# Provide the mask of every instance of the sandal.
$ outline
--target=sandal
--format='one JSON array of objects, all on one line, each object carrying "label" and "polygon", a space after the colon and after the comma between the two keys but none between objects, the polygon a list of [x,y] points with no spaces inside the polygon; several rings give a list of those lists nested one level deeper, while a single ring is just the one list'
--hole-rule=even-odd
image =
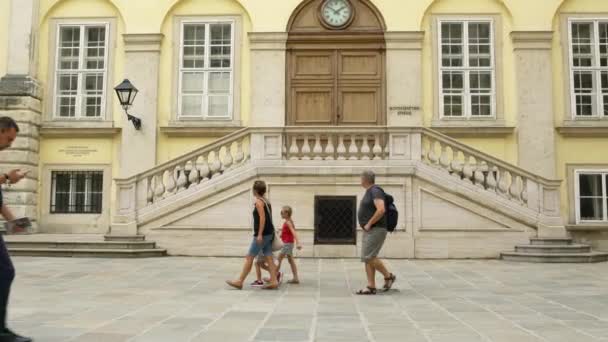
[{"label": "sandal", "polygon": [[239,290],[242,290],[243,286],[243,285],[238,283],[234,281],[226,281],[226,285],[227,284],[230,286]]},{"label": "sandal", "polygon": [[385,284],[383,288],[385,292],[389,291],[392,287],[396,280],[396,277],[392,272],[388,278],[385,278]]},{"label": "sandal", "polygon": [[277,290],[279,287],[278,283],[277,285],[266,285],[261,288],[264,290]]},{"label": "sandal", "polygon": [[367,286],[366,289],[362,289],[356,292],[355,294],[358,295],[375,295],[377,291],[377,289],[372,287]]},{"label": "sandal", "polygon": [[300,284],[300,281],[298,280],[292,280],[294,279],[290,280],[286,283],[291,284]]}]

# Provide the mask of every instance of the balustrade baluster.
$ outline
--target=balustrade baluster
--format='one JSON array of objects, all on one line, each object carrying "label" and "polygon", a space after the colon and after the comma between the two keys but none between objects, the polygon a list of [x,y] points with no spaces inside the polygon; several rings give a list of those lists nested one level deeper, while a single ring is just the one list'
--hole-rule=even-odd
[{"label": "balustrade baluster", "polygon": [[495,174],[495,166],[492,164],[488,164],[488,174],[486,178],[486,181],[487,189],[493,192],[496,192],[497,184],[497,180]]},{"label": "balustrade baluster", "polygon": [[340,160],[344,160],[346,159],[345,155],[346,153],[346,149],[344,141],[344,136],[345,135],[341,134],[339,136],[339,142],[337,150],[338,158],[336,159]]},{"label": "balustrade baluster", "polygon": [[348,151],[349,156],[349,160],[358,160],[360,156],[358,155],[359,153],[359,149],[357,145],[356,138],[358,138],[354,135],[350,135],[350,143]]},{"label": "balustrade baluster", "polygon": [[369,146],[368,138],[370,138],[366,135],[363,135],[363,140],[361,148],[361,160],[370,160],[370,154],[371,150]]},{"label": "balustrade baluster", "polygon": [[429,150],[428,155],[427,157],[430,163],[430,165],[434,166],[438,165],[439,159],[439,158],[436,153],[435,150],[436,141],[431,139],[429,145]]},{"label": "balustrade baluster", "polygon": [[391,147],[390,144],[391,142],[390,135],[387,135],[385,140],[386,140],[384,151],[384,159],[390,159],[390,151]]},{"label": "balustrade baluster", "polygon": [[471,157],[468,153],[464,153],[464,158],[463,171],[463,179],[467,182],[472,183],[473,181],[473,177],[474,173],[472,164],[471,163]]},{"label": "balustrade baluster", "polygon": [[188,182],[188,176],[186,175],[187,171],[192,171],[188,169],[189,162],[186,162],[186,163],[179,166],[179,175],[177,179],[177,191],[178,193],[186,189],[186,186]]},{"label": "balustrade baluster", "polygon": [[[237,151],[235,155],[235,162],[237,165],[242,163],[244,161],[245,157],[243,149],[243,139],[245,138],[240,138],[237,143]],[[286,150],[285,145],[283,145],[283,155],[285,154]]]},{"label": "balustrade baluster", "polygon": [[508,172],[508,171],[500,169],[499,168],[498,194],[503,196],[507,196],[508,194],[509,187],[510,183],[508,177],[511,175],[507,176]]},{"label": "balustrade baluster", "polygon": [[297,135],[294,134],[292,137],[291,145],[289,150],[290,158],[288,159],[293,160],[298,160],[299,158],[299,150],[297,142]]},{"label": "balustrade baluster", "polygon": [[155,192],[154,189],[154,176],[150,176],[152,177],[148,177],[146,182],[147,188],[147,203],[153,203],[154,199]]},{"label": "balustrade baluster", "polygon": [[165,197],[173,193],[177,188],[176,182],[175,179],[175,174],[180,171],[179,166],[166,171],[167,175],[166,177],[165,190]]},{"label": "balustrade baluster", "polygon": [[234,159],[232,155],[232,142],[231,142],[224,146],[225,150],[224,160],[223,162],[224,170],[229,170],[232,168]]},{"label": "balustrade baluster", "polygon": [[199,173],[200,171],[199,167],[197,164],[197,158],[194,158],[194,159],[190,161],[191,165],[190,172],[188,176],[188,180],[190,184],[190,186],[196,185],[199,183],[200,177]]},{"label": "balustrade baluster", "polygon": [[375,135],[374,138],[374,143],[372,148],[373,158],[375,160],[380,160],[382,159],[381,155],[382,153],[382,149],[380,145],[380,137],[379,135]]},{"label": "balustrade baluster", "polygon": [[321,138],[320,134],[316,134],[315,137],[315,144],[313,149],[313,153],[314,157],[312,158],[315,160],[323,160],[323,158],[322,153],[323,155],[323,150],[321,144]]},{"label": "balustrade baluster", "polygon": [[523,203],[527,204],[528,202],[528,192],[527,190],[528,182],[527,178],[522,178],[522,184],[521,199]]},{"label": "balustrade baluster", "polygon": [[477,160],[476,166],[475,167],[474,176],[475,186],[479,187],[480,188],[485,189],[485,177],[483,172],[485,163],[481,160]]},{"label": "balustrade baluster", "polygon": [[310,160],[311,149],[310,145],[309,138],[308,134],[305,134],[304,137],[304,142],[302,148],[302,155],[301,159],[304,160]]},{"label": "balustrade baluster", "polygon": [[462,179],[462,174],[463,166],[458,157],[459,153],[459,152],[456,148],[452,148],[452,160],[450,164],[450,168],[452,172],[452,176],[453,176],[459,179]]},{"label": "balustrade baluster", "polygon": [[213,153],[214,157],[213,162],[210,163],[211,179],[215,178],[221,175],[222,168],[220,152],[219,148],[213,151]]},{"label": "balustrade baluster", "polygon": [[155,188],[155,198],[159,199],[163,196],[165,192],[164,179],[164,172],[162,172],[156,175]]},{"label": "balustrade baluster", "polygon": [[328,135],[327,140],[327,144],[325,148],[325,160],[334,160],[334,156],[335,150],[333,143],[333,137],[332,135]]},{"label": "balustrade baluster", "polygon": [[[201,180],[200,182],[203,182],[209,180],[211,176],[210,174],[211,170],[209,164],[209,153],[207,153],[198,158],[197,157],[197,162]],[[200,158],[201,162],[199,163],[198,161]]]},{"label": "balustrade baluster", "polygon": [[521,194],[520,181],[521,177],[512,174],[512,180],[511,184],[509,188],[509,193],[510,197],[515,199],[519,201],[521,201]]},{"label": "balustrade baluster", "polygon": [[444,171],[449,172],[450,161],[448,155],[447,149],[447,145],[439,142],[441,150],[441,154],[439,158],[439,164]]}]

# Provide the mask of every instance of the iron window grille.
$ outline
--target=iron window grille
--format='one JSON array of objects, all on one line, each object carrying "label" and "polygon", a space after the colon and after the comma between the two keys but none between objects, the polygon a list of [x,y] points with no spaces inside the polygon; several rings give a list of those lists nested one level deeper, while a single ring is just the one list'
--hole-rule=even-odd
[{"label": "iron window grille", "polygon": [[50,210],[51,214],[98,214],[102,212],[103,190],[103,171],[52,171],[51,203]]},{"label": "iron window grille", "polygon": [[315,244],[352,245],[356,245],[356,228],[357,224],[356,209],[356,196],[315,196]]}]

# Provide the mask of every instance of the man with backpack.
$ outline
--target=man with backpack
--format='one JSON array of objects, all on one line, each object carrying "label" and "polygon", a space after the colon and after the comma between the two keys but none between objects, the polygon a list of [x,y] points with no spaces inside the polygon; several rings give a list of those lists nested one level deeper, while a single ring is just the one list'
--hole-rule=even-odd
[{"label": "man with backpack", "polygon": [[361,260],[365,263],[365,267],[368,283],[366,288],[355,292],[359,295],[375,295],[377,291],[375,281],[375,273],[377,271],[383,274],[385,281],[383,288],[384,292],[390,290],[396,280],[396,276],[388,271],[378,256],[386,238],[390,225],[390,230],[393,231],[396,225],[397,215],[392,196],[386,194],[379,186],[375,185],[375,176],[374,172],[369,170],[363,172],[361,176],[361,185],[366,191],[360,203],[358,214],[359,223],[363,230],[361,253]]}]

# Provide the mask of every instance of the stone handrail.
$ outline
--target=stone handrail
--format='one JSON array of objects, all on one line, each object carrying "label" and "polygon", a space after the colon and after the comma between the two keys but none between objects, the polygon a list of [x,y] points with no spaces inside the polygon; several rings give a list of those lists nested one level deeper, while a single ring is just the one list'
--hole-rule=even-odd
[{"label": "stone handrail", "polygon": [[245,128],[225,136],[217,141],[188,153],[177,158],[159,165],[151,169],[127,178],[115,179],[117,187],[117,216],[132,216],[137,215],[137,210],[158,201],[219,176],[233,169],[246,162],[250,156],[249,142],[251,133],[249,128]]},{"label": "stone handrail", "polygon": [[548,179],[508,163],[461,143],[456,140],[430,129],[422,128],[421,157],[423,163],[436,167],[456,178],[485,190],[495,193],[503,197],[542,213],[550,214],[558,211],[558,194],[561,181]]}]

